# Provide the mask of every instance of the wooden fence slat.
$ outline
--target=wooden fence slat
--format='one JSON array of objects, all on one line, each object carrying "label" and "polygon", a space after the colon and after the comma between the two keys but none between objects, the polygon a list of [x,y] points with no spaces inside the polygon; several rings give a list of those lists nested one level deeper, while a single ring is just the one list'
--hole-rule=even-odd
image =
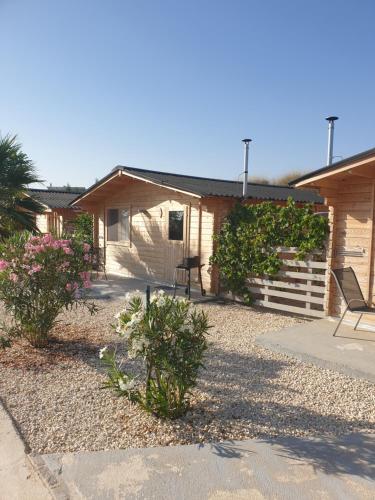
[{"label": "wooden fence slat", "polygon": [[254,284],[265,285],[282,288],[288,289],[308,291],[324,294],[325,292],[325,287],[322,282],[323,286],[313,285],[309,285],[301,283],[292,283],[284,281],[272,280],[267,279],[263,278],[250,278],[248,281],[249,285]]},{"label": "wooden fence slat", "polygon": [[[296,247],[276,247],[275,251],[276,250],[279,253],[298,253],[296,252],[300,250]],[[322,255],[324,251],[320,250],[314,250],[309,253],[309,255]]]},{"label": "wooden fence slat", "polygon": [[277,247],[278,254],[291,254],[285,258],[281,258],[284,268],[277,273],[274,277],[251,277],[250,275],[246,281],[250,292],[257,294],[261,298],[255,299],[254,303],[267,308],[319,318],[325,317],[326,313],[324,309],[325,302],[327,275],[327,261],[313,261],[311,255],[318,255],[323,259],[323,252],[319,250],[311,252],[309,257],[304,260],[298,260],[294,259],[292,254],[296,254],[297,248]]},{"label": "wooden fence slat", "polygon": [[290,305],[271,302],[266,302],[262,300],[256,300],[254,304],[259,305],[269,308],[300,314],[307,316],[322,318],[326,315],[324,311],[309,309],[311,310],[306,310],[305,308],[293,306]]},{"label": "wooden fence slat", "polygon": [[291,259],[282,259],[283,264],[292,267],[299,267],[315,269],[326,269],[327,267],[327,263],[325,262],[307,261],[303,261]]},{"label": "wooden fence slat", "polygon": [[[303,294],[291,293],[277,290],[273,290],[269,288],[262,288],[250,287],[249,290],[254,293],[258,293],[267,296],[273,296],[286,298],[291,299],[296,301],[312,303],[320,304],[324,304],[324,297],[320,297],[310,296]],[[311,293],[310,291],[306,293]]]},{"label": "wooden fence slat", "polygon": [[278,271],[280,272],[276,275],[278,276],[289,277],[298,279],[302,280],[321,281],[325,281],[325,274],[314,274],[304,273],[296,271]]}]

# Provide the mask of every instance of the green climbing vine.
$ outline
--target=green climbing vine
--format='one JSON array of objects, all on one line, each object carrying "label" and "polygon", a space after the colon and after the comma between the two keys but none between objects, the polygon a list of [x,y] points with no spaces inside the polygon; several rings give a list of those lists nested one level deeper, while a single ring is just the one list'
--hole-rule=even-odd
[{"label": "green climbing vine", "polygon": [[222,285],[226,290],[243,297],[244,302],[248,304],[252,303],[252,297],[246,285],[248,275],[263,276],[275,276],[280,269],[282,262],[277,253],[276,248],[280,246],[298,248],[295,258],[302,259],[313,250],[323,248],[329,231],[327,218],[314,213],[312,205],[307,204],[299,208],[290,197],[285,207],[269,202],[251,205],[242,205],[238,203],[227,216],[222,226],[220,233],[214,236],[216,247],[210,263],[218,266]]}]

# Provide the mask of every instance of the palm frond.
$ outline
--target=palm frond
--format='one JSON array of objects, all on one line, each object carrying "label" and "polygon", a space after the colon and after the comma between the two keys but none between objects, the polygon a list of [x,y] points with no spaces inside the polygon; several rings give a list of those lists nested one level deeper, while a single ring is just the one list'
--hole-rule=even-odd
[{"label": "palm frond", "polygon": [[26,197],[20,198],[17,199],[16,204],[20,209],[38,214],[43,213],[45,210],[45,206],[42,205],[39,201],[34,198],[27,196]]},{"label": "palm frond", "polygon": [[42,182],[38,177],[33,163],[29,157],[22,151],[21,144],[17,142],[17,137],[8,135],[4,137],[0,137],[0,236],[3,237],[15,230],[21,230],[25,229],[36,232],[35,214],[44,212],[44,208],[38,201],[29,197],[26,193],[30,184]]}]

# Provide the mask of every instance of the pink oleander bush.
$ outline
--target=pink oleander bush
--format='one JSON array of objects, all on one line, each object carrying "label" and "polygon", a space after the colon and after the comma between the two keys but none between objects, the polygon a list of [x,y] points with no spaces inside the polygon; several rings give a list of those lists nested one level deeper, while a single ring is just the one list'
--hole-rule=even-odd
[{"label": "pink oleander bush", "polygon": [[33,236],[28,233],[22,233],[7,240],[0,245],[0,297],[12,318],[11,326],[2,325],[1,329],[5,334],[0,337],[0,346],[6,347],[10,345],[11,338],[18,336],[26,338],[34,347],[44,347],[48,342],[48,334],[56,323],[58,314],[64,309],[68,310],[81,305],[88,308],[92,314],[96,311],[96,306],[86,300],[86,291],[91,285],[90,277],[91,257],[89,244],[76,241],[72,239],[56,239],[51,235]]}]

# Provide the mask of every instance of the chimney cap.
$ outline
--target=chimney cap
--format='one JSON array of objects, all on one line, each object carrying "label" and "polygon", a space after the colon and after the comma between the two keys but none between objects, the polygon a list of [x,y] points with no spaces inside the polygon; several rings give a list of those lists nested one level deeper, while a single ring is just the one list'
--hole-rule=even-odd
[{"label": "chimney cap", "polygon": [[247,143],[253,142],[252,141],[252,139],[248,138],[247,139],[243,139],[242,142]]},{"label": "chimney cap", "polygon": [[337,116],[330,116],[325,119],[328,121],[335,121],[339,119]]}]

